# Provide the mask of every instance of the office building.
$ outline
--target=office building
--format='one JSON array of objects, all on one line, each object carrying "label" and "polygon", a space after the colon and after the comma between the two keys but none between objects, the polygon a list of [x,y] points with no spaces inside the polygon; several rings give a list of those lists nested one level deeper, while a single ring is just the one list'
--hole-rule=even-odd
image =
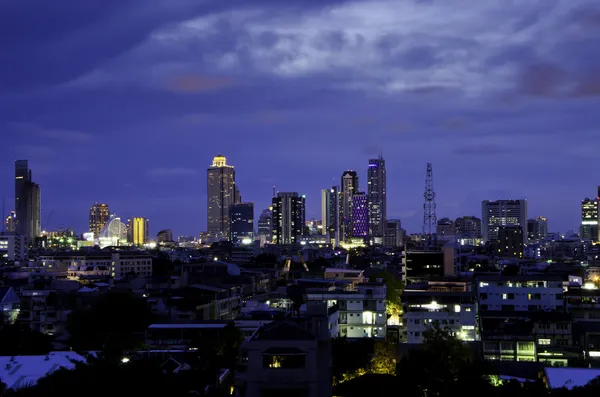
[{"label": "office building", "polygon": [[135,217],[130,220],[128,227],[129,236],[130,236],[129,240],[133,245],[137,246],[141,246],[147,243],[148,241],[149,227],[149,223],[148,219],[141,217]]},{"label": "office building", "polygon": [[480,239],[482,236],[482,232],[481,219],[471,216],[462,216],[464,217],[457,218],[454,223],[454,228],[455,226],[457,236],[464,239]]},{"label": "office building", "polygon": [[515,258],[522,259],[524,250],[523,236],[524,232],[520,226],[500,226],[498,230],[498,242],[495,254],[500,257]]},{"label": "office building", "polygon": [[235,171],[233,166],[227,164],[225,156],[217,155],[213,160],[212,164],[207,171],[207,230],[212,239],[219,240],[229,239],[230,233],[230,205],[241,202],[240,194],[235,181]]},{"label": "office building", "polygon": [[156,240],[157,244],[162,244],[169,243],[173,242],[173,237],[172,230],[168,229],[163,229],[165,230],[162,230],[157,233]]},{"label": "office building", "polygon": [[340,196],[338,186],[334,186],[330,189],[324,189],[321,193],[321,212],[322,232],[326,237],[328,242],[335,242],[335,244],[339,244],[339,223],[340,217],[339,213],[340,205],[339,200]]},{"label": "office building", "polygon": [[102,204],[96,203],[90,208],[89,225],[89,232],[94,234],[93,235],[95,239],[100,238],[100,233],[105,226],[110,220],[110,213],[109,208],[107,204]]},{"label": "office building", "polygon": [[352,215],[352,199],[353,195],[359,192],[359,180],[356,171],[348,170],[343,173],[341,180],[340,215],[340,224],[341,234],[340,238],[348,242],[353,236]]},{"label": "office building", "polygon": [[263,246],[268,243],[272,243],[273,240],[272,235],[273,230],[272,221],[272,207],[268,207],[270,208],[264,210],[259,217],[257,230],[258,234],[258,238],[260,241],[260,245]]},{"label": "office building", "polygon": [[[493,245],[497,243],[499,227],[504,226],[518,226],[527,231],[527,200],[500,200],[494,201],[484,200],[482,203],[482,232],[484,242]],[[527,244],[527,232],[523,233],[523,244]]]},{"label": "office building", "polygon": [[529,242],[537,241],[545,239],[545,238],[548,233],[548,225],[547,218],[539,216],[535,219],[529,219],[527,222],[527,237]]},{"label": "office building", "polygon": [[245,203],[235,203],[230,206],[230,219],[231,223],[230,228],[230,241],[237,245],[242,244],[246,245],[251,244],[254,240],[254,204],[250,201]]},{"label": "office building", "polygon": [[386,221],[386,226],[384,240],[384,247],[391,248],[396,248],[402,246],[405,233],[401,226],[401,222],[402,221],[398,220],[391,219]]},{"label": "office building", "polygon": [[368,199],[369,237],[371,245],[382,245],[385,233],[386,209],[386,172],[385,161],[381,155],[378,158],[369,160],[368,173]]},{"label": "office building", "polygon": [[273,198],[272,203],[273,212],[272,223],[273,244],[295,244],[299,242],[299,238],[303,235],[305,223],[305,196],[301,196],[295,192],[278,192],[276,197]]},{"label": "office building", "polygon": [[367,195],[363,192],[358,192],[352,196],[352,237],[356,238],[360,238],[367,239],[369,235],[369,214],[368,199]]},{"label": "office building", "polygon": [[581,203],[581,227],[580,231],[581,239],[584,240],[597,241],[599,233],[598,222],[599,221],[598,216],[598,206],[599,200],[586,198]]},{"label": "office building", "polygon": [[25,236],[19,235],[12,233],[0,233],[0,257],[1,257],[13,262],[23,262],[27,260],[28,254],[28,249]]},{"label": "office building", "polygon": [[451,219],[447,218],[442,218],[437,221],[436,230],[436,234],[438,239],[445,240],[454,240],[457,234],[455,223]]},{"label": "office building", "polygon": [[32,182],[32,174],[29,168],[27,160],[19,160],[15,162],[15,205],[16,219],[15,232],[20,235],[24,236],[28,239],[28,243],[31,244],[35,238],[41,235],[41,207],[40,186]]}]

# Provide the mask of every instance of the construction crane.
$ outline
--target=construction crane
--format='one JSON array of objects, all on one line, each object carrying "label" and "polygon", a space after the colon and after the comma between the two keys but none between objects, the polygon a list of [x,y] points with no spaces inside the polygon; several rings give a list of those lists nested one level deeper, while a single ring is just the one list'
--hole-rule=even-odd
[{"label": "construction crane", "polygon": [[[284,264],[282,271],[282,273],[289,273],[291,269],[292,261],[292,257],[288,256]],[[309,270],[305,262],[302,254],[301,251],[298,251],[298,257],[302,265],[305,272],[308,272]]]}]

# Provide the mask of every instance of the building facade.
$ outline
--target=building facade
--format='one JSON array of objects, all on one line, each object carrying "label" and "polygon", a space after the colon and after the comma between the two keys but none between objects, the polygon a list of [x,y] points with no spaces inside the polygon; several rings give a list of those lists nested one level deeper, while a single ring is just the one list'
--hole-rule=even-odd
[{"label": "building facade", "polygon": [[130,222],[128,229],[130,237],[130,241],[133,245],[138,246],[142,246],[148,242],[149,228],[149,221],[147,218],[139,217],[133,217]]},{"label": "building facade", "polygon": [[301,196],[295,192],[278,192],[276,197],[273,198],[272,203],[273,212],[272,223],[273,244],[295,244],[299,242],[299,238],[304,234],[305,218],[305,196]]},{"label": "building facade", "polygon": [[235,203],[230,206],[230,241],[236,245],[243,244],[249,244],[253,242],[254,238],[254,204],[250,202],[244,203]]},{"label": "building facade", "polygon": [[331,188],[322,190],[321,195],[321,211],[322,233],[327,237],[327,241],[330,242],[334,241],[337,245],[339,242],[339,227],[340,215],[339,213],[340,207],[339,199],[340,195],[338,186],[332,186]]},{"label": "building facade", "polygon": [[369,236],[369,204],[367,195],[363,192],[360,192],[353,195],[352,200],[352,237],[357,238],[362,238],[366,240]]},{"label": "building facade", "polygon": [[582,239],[585,240],[597,241],[599,234],[599,229],[598,225],[599,221],[598,210],[599,200],[586,198],[581,203],[581,225],[580,234]]}]

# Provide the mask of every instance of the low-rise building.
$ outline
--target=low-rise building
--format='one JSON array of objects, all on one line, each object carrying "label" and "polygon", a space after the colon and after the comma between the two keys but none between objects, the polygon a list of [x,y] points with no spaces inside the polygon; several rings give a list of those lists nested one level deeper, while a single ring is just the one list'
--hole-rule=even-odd
[{"label": "low-rise building", "polygon": [[469,283],[451,283],[433,282],[407,286],[402,295],[402,300],[404,311],[403,319],[406,329],[407,343],[422,343],[427,330],[437,323],[439,327],[448,329],[463,341],[475,341],[479,340],[477,317],[477,307],[476,296]]}]

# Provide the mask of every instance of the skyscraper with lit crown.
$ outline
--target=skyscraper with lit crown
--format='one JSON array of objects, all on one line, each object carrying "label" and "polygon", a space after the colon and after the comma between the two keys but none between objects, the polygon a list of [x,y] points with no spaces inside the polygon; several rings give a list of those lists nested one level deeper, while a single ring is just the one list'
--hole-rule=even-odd
[{"label": "skyscraper with lit crown", "polygon": [[212,164],[207,171],[207,230],[211,237],[217,240],[228,240],[230,237],[230,205],[241,202],[241,197],[235,181],[235,171],[233,166],[227,164],[226,159],[223,155],[217,155],[213,160]]}]

